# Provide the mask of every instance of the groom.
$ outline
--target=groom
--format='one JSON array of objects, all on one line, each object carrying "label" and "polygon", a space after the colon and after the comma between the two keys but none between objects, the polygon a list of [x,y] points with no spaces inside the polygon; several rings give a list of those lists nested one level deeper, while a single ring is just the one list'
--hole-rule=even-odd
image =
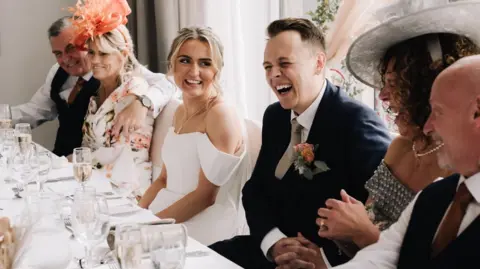
[{"label": "groom", "polygon": [[[368,195],[363,185],[371,176],[383,157],[390,142],[390,138],[388,132],[374,111],[350,98],[346,93],[325,79],[325,70],[326,58],[324,35],[310,20],[295,18],[273,21],[267,28],[269,39],[266,46],[263,65],[266,73],[267,81],[280,101],[266,108],[263,121],[262,145],[253,174],[243,189],[243,201],[251,234],[247,236],[238,236],[230,240],[215,243],[211,248],[244,268],[273,268],[277,266],[298,266],[302,268],[321,268],[346,262],[348,258],[339,251],[334,242],[321,238],[317,234],[318,228],[315,223],[316,212],[328,198],[340,198],[340,191],[344,189],[358,199],[364,201]],[[320,162],[322,172],[316,174],[310,179],[308,172],[301,174],[290,161],[294,158],[293,147],[300,143],[307,143],[317,147],[314,153],[314,159]]]}]

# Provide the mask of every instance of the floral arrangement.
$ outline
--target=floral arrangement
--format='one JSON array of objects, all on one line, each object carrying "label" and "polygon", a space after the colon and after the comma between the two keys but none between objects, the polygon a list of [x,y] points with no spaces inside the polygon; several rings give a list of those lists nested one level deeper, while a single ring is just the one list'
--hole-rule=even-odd
[{"label": "floral arrangement", "polygon": [[332,83],[341,87],[348,93],[350,97],[354,98],[360,94],[364,91],[364,85],[355,78],[348,70],[346,66],[345,59],[341,60],[341,65],[340,69],[330,68],[330,76],[328,77]]},{"label": "floral arrangement", "polygon": [[334,20],[335,16],[337,13],[340,6],[340,0],[317,0],[317,7],[315,11],[306,13],[311,16],[311,18],[324,33],[328,30],[328,23],[332,22]]},{"label": "floral arrangement", "polygon": [[294,157],[293,161],[295,169],[299,171],[299,174],[310,180],[312,179],[315,174],[329,170],[328,166],[323,162],[319,160],[315,161],[315,155],[314,153],[318,147],[318,145],[314,145],[306,143],[302,143],[294,146]]}]

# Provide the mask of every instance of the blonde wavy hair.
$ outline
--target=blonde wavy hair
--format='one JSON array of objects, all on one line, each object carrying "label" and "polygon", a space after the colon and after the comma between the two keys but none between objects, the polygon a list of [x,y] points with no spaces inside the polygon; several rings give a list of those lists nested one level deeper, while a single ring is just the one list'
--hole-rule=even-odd
[{"label": "blonde wavy hair", "polygon": [[175,60],[181,47],[186,41],[193,40],[198,40],[205,43],[209,46],[212,57],[212,66],[216,71],[213,83],[214,92],[209,92],[209,102],[206,107],[210,107],[223,93],[219,81],[224,63],[223,60],[223,46],[218,37],[212,30],[211,28],[203,27],[188,27],[180,29],[177,36],[173,41],[167,58],[168,62],[168,71],[171,75],[175,67]]},{"label": "blonde wavy hair", "polygon": [[[121,83],[122,83],[130,79],[131,77],[139,74],[139,69],[140,65],[134,54],[133,43],[131,36],[125,25],[120,25],[113,30],[102,35],[89,40],[88,42],[89,44],[93,42],[95,43],[100,51],[104,53],[120,53],[125,59],[123,67],[120,70],[119,78]],[[123,55],[126,51],[125,58]]]}]

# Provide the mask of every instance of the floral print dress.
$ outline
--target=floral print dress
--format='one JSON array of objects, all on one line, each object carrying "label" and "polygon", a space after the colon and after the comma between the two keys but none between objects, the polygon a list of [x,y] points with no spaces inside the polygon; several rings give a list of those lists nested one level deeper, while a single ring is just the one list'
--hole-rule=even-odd
[{"label": "floral print dress", "polygon": [[142,127],[127,137],[125,135],[115,136],[112,133],[114,121],[117,115],[133,101],[135,100],[135,95],[140,96],[145,94],[148,89],[148,84],[143,78],[137,77],[133,77],[122,84],[109,95],[101,106],[98,106],[98,102],[97,97],[91,97],[83,127],[83,137],[82,146],[91,148],[93,153],[94,163],[94,167],[104,170],[106,177],[110,179],[113,183],[124,182],[128,181],[135,194],[140,195],[147,189],[151,182],[152,172],[152,165],[149,157],[149,153],[153,131],[154,118],[151,112],[148,113],[145,121]]}]

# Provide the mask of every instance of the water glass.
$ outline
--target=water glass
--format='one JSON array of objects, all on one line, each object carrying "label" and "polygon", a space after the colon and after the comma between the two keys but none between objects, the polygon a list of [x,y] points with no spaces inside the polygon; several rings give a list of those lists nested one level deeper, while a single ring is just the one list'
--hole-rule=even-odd
[{"label": "water glass", "polygon": [[115,253],[119,261],[120,267],[123,269],[137,269],[141,267],[143,251],[142,245],[141,226],[137,224],[131,223],[127,223],[125,224],[121,224],[116,226],[115,233]]},{"label": "water glass", "polygon": [[16,146],[14,131],[13,129],[0,129],[0,164],[2,176],[6,182],[11,182],[11,165],[13,160],[13,156],[15,152]]},{"label": "water glass", "polygon": [[81,147],[74,149],[72,158],[74,174],[75,179],[80,183],[83,189],[85,188],[85,183],[91,178],[92,172],[92,153],[90,149],[91,148]]},{"label": "water glass", "polygon": [[110,229],[110,223],[108,207],[105,197],[93,197],[86,195],[80,196],[80,195],[75,198],[72,207],[72,211],[71,222],[74,233],[77,240],[84,245],[86,254],[85,258],[86,264],[85,268],[93,268],[94,262],[92,262],[92,249],[101,242],[105,241]]},{"label": "water glass", "polygon": [[0,104],[0,129],[5,129],[12,128],[12,116],[11,112],[10,105],[6,104]]},{"label": "water glass", "polygon": [[50,152],[46,151],[35,152],[35,157],[30,159],[30,163],[33,170],[36,171],[37,175],[36,180],[39,192],[44,192],[44,183],[47,181],[50,170],[51,169],[52,161]]},{"label": "water glass", "polygon": [[36,192],[34,193],[28,193],[26,198],[27,204],[27,208],[30,215],[30,218],[34,224],[35,223],[43,219],[50,221],[56,222],[60,220],[60,212],[58,212],[56,203],[62,198],[59,194],[48,192],[49,193],[43,192]]},{"label": "water glass", "polygon": [[148,227],[144,233],[148,234],[148,240],[150,256],[155,269],[183,269],[185,262],[185,258],[187,239],[187,230],[184,224],[171,224],[167,225],[153,225]]}]

